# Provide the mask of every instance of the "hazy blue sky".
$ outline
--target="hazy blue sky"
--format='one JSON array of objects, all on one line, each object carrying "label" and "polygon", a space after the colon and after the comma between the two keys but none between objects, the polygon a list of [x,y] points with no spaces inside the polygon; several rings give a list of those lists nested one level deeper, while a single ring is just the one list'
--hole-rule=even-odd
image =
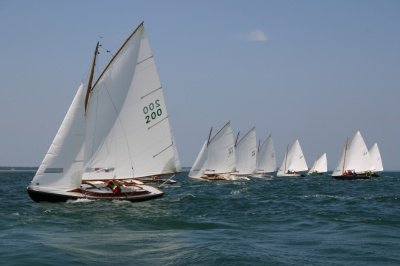
[{"label": "hazy blue sky", "polygon": [[[256,125],[258,138],[265,139],[270,132],[273,136],[280,165],[286,146],[298,137],[310,168],[317,155],[327,152],[329,169],[333,169],[337,164],[346,139],[360,129],[368,146],[378,141],[385,169],[400,169],[400,96],[400,1],[379,0],[291,1],[244,0],[218,1],[92,1],[40,1],[0,0],[0,165],[33,166],[40,164],[70,104],[80,81],[86,82],[94,47],[100,36],[104,48],[114,51],[140,22],[144,21],[165,93],[171,122],[182,164],[191,167],[211,126],[217,129],[230,119],[235,132],[244,132]],[[102,53],[102,63],[109,59],[110,54]]]}]

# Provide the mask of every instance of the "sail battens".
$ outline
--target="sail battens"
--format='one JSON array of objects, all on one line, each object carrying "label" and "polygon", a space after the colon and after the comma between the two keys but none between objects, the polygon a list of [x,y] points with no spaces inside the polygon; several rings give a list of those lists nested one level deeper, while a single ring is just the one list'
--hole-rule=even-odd
[{"label": "sail battens", "polygon": [[168,119],[168,117],[166,117],[164,118],[153,125],[149,127],[148,126],[148,130],[152,129],[154,127],[159,124]]},{"label": "sail battens", "polygon": [[148,96],[157,91],[162,89],[162,86],[160,86],[160,87],[152,91],[151,91],[148,93],[142,96],[141,95],[141,99],[143,99]]},{"label": "sail battens", "polygon": [[153,55],[150,56],[138,62],[137,61],[137,65],[138,65],[154,57],[153,56]]},{"label": "sail battens", "polygon": [[154,158],[161,154],[165,151],[174,146],[174,145],[175,144],[171,143],[172,144],[162,150],[158,153],[154,155],[153,154],[153,158]]}]

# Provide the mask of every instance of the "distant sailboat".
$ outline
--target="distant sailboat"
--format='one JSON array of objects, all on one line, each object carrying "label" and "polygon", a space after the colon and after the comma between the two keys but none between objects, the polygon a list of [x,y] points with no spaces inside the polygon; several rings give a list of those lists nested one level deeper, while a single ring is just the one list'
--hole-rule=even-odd
[{"label": "distant sailboat", "polygon": [[347,140],[340,160],[337,167],[331,175],[336,179],[350,180],[353,179],[365,179],[370,177],[372,168],[372,163],[371,158],[366,145],[360,132],[358,130],[350,142]]},{"label": "distant sailboat", "polygon": [[307,164],[303,153],[300,144],[298,140],[296,140],[293,144],[290,149],[287,149],[283,162],[277,173],[277,176],[303,176],[302,172],[304,172],[308,170]]},{"label": "distant sailboat", "polygon": [[238,141],[239,135],[238,133],[237,139],[235,145],[236,167],[236,172],[231,174],[230,179],[248,180],[248,177],[254,173],[256,169],[257,144],[255,127],[253,127]]},{"label": "distant sailboat", "polygon": [[263,143],[259,144],[257,152],[257,161],[256,172],[251,176],[254,177],[272,177],[272,173],[274,173],[277,169],[277,163],[276,159],[275,150],[272,137],[270,134],[265,141]]},{"label": "distant sailboat", "polygon": [[308,173],[310,175],[322,175],[327,172],[327,158],[326,153],[324,153],[316,160],[311,168]]},{"label": "distant sailboat", "polygon": [[233,132],[229,121],[227,124],[212,137],[212,128],[211,128],[208,139],[204,143],[189,173],[188,177],[203,180],[230,180],[230,174],[235,171],[235,153]]},{"label": "distant sailboat", "polygon": [[110,61],[93,86],[92,82],[99,46],[98,42],[95,52],[87,88],[80,86],[52,144],[37,172],[27,189],[29,194],[34,201],[63,201],[80,198],[114,200],[142,201],[162,196],[163,191],[133,179],[141,177],[171,174],[180,171],[180,162],[170,128],[165,102],[154,60],[142,22],[128,38]]},{"label": "distant sailboat", "polygon": [[372,175],[376,177],[384,170],[383,167],[383,165],[380,153],[377,143],[375,143],[371,148],[369,151],[372,163]]}]

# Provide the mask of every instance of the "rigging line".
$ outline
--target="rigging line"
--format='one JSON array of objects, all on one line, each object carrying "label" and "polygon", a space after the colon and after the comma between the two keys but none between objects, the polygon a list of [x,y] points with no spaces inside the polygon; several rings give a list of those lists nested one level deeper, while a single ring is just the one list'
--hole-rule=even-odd
[{"label": "rigging line", "polygon": [[168,116],[164,118],[153,125],[149,127],[148,126],[148,130],[149,130],[155,126],[159,124],[165,120],[168,119]]},{"label": "rigging line", "polygon": [[157,154],[153,155],[153,158],[157,157],[159,155],[171,147],[173,147],[173,143],[170,144],[170,145],[159,152]]},{"label": "rigging line", "polygon": [[143,99],[153,93],[157,91],[158,90],[162,89],[162,86],[160,86],[160,87],[152,91],[151,91],[148,93],[142,96],[141,95],[141,99]]},{"label": "rigging line", "polygon": [[[95,138],[96,140],[95,135],[97,131],[98,111],[98,97],[96,97],[96,105],[95,114],[94,129],[93,136],[91,136],[92,143],[91,148],[90,161],[92,161],[94,153],[94,148]],[[89,177],[91,177],[91,170],[89,170]],[[89,163],[89,160],[88,161]]]},{"label": "rigging line", "polygon": [[132,177],[134,176],[133,163],[131,156],[131,151],[129,143],[127,140],[128,139],[127,136],[124,126],[118,114],[119,114],[118,110],[117,110],[116,106],[113,101],[111,96],[110,91],[108,88],[108,86],[104,86],[105,89],[109,97],[111,103],[113,107],[119,123],[121,127],[124,137],[124,139],[126,143],[127,151],[128,149],[129,158],[131,166],[132,173]]}]

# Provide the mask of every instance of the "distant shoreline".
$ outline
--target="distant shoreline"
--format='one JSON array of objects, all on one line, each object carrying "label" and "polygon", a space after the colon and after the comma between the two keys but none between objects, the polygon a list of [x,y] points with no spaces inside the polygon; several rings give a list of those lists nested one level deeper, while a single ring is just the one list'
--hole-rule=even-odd
[{"label": "distant shoreline", "polygon": [[[38,167],[24,167],[6,166],[0,166],[0,172],[36,172],[38,169]],[[190,167],[182,167],[182,171],[185,172],[185,171],[189,172],[190,171]]]},{"label": "distant shoreline", "polygon": [[0,172],[36,172],[38,169],[38,167],[23,167],[5,166],[0,166]]}]

